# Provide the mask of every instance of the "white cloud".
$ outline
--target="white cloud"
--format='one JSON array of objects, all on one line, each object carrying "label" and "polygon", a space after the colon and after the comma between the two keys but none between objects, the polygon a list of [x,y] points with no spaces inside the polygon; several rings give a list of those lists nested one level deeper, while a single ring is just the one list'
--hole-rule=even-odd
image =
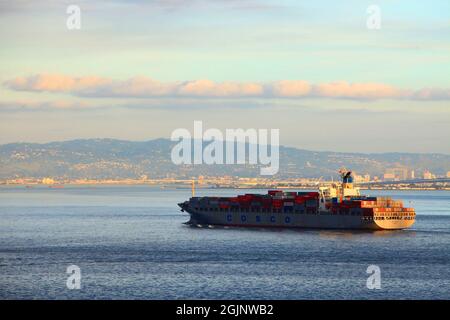
[{"label": "white cloud", "polygon": [[162,82],[142,76],[124,80],[117,80],[96,76],[75,77],[55,74],[38,74],[25,77],[18,77],[8,80],[4,84],[8,89],[20,91],[66,93],[76,96],[87,97],[106,97],[117,98],[121,97],[136,98],[153,98],[157,97],[180,98],[285,98],[293,99],[306,98],[356,99],[361,100],[394,99],[408,99],[421,101],[438,100],[450,100],[450,89],[432,88],[425,88],[417,90],[403,89],[380,83],[349,83],[345,81],[341,81],[326,83],[312,84],[303,80],[285,80],[268,83],[244,82],[215,82],[207,79],[179,82]]}]

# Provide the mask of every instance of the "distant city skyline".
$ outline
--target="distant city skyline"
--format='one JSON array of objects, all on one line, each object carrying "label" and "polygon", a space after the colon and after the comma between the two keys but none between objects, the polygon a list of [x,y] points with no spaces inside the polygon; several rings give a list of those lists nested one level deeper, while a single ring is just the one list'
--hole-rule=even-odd
[{"label": "distant city skyline", "polygon": [[[70,1],[0,1],[0,38],[2,42],[0,53],[0,143],[61,141],[83,138],[112,138],[139,141],[170,137],[172,131],[178,128],[192,129],[194,120],[202,120],[206,126],[224,130],[228,128],[280,128],[280,144],[304,149],[349,152],[389,152],[450,153],[450,26],[448,1],[350,1],[335,2],[323,0],[312,2],[261,0],[227,1],[223,0],[167,1],[116,0]],[[381,30],[367,29],[367,7],[373,3],[381,8]],[[78,5],[81,11],[81,30],[69,30],[66,25],[68,5]]]}]

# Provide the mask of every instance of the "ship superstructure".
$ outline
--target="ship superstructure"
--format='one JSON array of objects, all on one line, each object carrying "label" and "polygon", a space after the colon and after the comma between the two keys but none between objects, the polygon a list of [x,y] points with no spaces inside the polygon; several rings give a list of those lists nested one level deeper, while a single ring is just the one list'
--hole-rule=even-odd
[{"label": "ship superstructure", "polygon": [[350,171],[341,171],[342,183],[333,183],[319,187],[318,192],[296,192],[276,190],[271,190],[266,194],[246,194],[233,197],[192,197],[187,201],[179,204],[182,210],[188,212],[191,217],[188,223],[196,225],[210,225],[252,227],[303,228],[346,229],[371,229],[375,230],[388,229],[403,229],[412,226],[415,220],[415,209],[403,207],[403,202],[389,197],[373,197],[361,195],[359,189],[353,185],[353,178]]}]

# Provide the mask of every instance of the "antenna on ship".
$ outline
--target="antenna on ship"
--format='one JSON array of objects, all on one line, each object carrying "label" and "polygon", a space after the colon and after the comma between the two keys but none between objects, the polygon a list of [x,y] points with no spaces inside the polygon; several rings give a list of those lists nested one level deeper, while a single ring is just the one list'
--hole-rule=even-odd
[{"label": "antenna on ship", "polygon": [[322,176],[317,180],[316,185],[320,185],[321,179],[322,181],[323,176]]}]

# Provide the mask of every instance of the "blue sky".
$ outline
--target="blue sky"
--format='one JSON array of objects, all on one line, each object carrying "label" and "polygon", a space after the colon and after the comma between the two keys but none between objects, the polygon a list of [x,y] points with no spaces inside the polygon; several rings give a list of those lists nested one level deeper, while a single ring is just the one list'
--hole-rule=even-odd
[{"label": "blue sky", "polygon": [[[298,1],[238,0],[100,1],[47,1],[0,1],[0,40],[0,143],[23,141],[41,142],[80,138],[103,137],[138,140],[166,137],[177,127],[192,129],[193,120],[203,120],[206,127],[229,128],[280,128],[280,143],[306,149],[366,152],[401,151],[450,153],[450,1]],[[77,4],[81,9],[81,30],[66,29],[67,4]],[[367,6],[377,4],[381,10],[381,30],[369,30],[366,26]]]}]

